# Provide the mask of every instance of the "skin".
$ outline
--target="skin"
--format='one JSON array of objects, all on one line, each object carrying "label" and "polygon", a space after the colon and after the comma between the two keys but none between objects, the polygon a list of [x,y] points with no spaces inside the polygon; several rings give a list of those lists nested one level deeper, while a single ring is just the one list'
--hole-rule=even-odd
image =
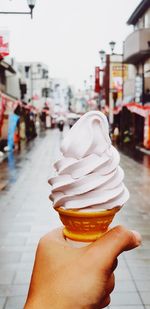
[{"label": "skin", "polygon": [[88,246],[80,248],[74,248],[69,245],[63,237],[62,229],[55,230],[43,237],[40,241],[37,249],[33,271],[28,296],[24,309],[47,309],[51,308],[56,309],[87,309],[96,308],[98,309],[106,307],[110,302],[110,295],[114,288],[115,282],[114,275],[114,271],[117,266],[117,258],[123,251],[130,250],[140,245],[141,241],[140,235],[136,232],[128,230],[122,226],[118,226],[110,230],[102,237]]}]

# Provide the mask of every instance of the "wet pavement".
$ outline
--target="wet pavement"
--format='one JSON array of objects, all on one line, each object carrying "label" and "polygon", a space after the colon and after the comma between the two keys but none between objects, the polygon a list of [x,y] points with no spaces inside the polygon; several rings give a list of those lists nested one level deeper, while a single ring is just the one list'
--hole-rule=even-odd
[{"label": "wet pavement", "polygon": [[[52,164],[57,158],[59,154],[58,150],[62,136],[56,129],[46,132],[45,136],[38,138],[26,149],[19,155],[9,158],[9,167],[6,159],[0,166],[0,182],[6,181],[7,185],[0,193],[0,309],[22,309],[25,301],[31,274],[36,249],[38,241],[43,234],[60,225],[58,217],[51,207],[48,197],[50,193],[50,188],[47,182],[53,171]],[[116,288],[112,295],[111,309],[150,309],[150,208],[150,200],[149,196],[150,178],[149,157],[144,155],[139,163],[123,154],[121,154],[121,164],[125,171],[126,178],[125,179],[131,194],[130,200],[117,216],[113,224],[123,224],[132,229],[138,230],[142,235],[143,239],[143,243],[141,247],[137,249],[123,254],[119,259],[119,265],[116,271]]]}]

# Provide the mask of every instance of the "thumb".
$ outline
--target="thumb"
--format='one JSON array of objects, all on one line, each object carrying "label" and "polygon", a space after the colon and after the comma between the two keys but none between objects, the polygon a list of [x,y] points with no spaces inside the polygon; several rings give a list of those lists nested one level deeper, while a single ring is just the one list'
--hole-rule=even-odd
[{"label": "thumb", "polygon": [[97,240],[89,246],[90,254],[91,256],[91,253],[95,261],[96,263],[96,261],[107,268],[111,268],[112,267],[114,262],[120,254],[124,251],[130,250],[135,248],[139,246],[141,242],[141,237],[139,233],[134,231],[131,231],[122,226],[116,226],[116,227],[110,230],[102,237]]}]

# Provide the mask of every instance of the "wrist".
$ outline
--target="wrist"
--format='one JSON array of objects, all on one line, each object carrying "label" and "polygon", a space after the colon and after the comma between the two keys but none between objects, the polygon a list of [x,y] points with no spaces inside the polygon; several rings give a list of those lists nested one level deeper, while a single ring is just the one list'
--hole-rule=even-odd
[{"label": "wrist", "polygon": [[[52,296],[52,299],[49,298],[49,301],[47,301],[47,297],[43,298],[35,297],[29,297],[26,302],[24,309],[51,309],[49,308],[58,309],[73,309],[77,309],[76,305],[75,308],[72,304],[70,305],[68,301],[64,301],[64,299],[63,298],[59,300],[54,300]],[[46,302],[45,300],[46,298]],[[80,309],[79,307],[78,309]]]}]

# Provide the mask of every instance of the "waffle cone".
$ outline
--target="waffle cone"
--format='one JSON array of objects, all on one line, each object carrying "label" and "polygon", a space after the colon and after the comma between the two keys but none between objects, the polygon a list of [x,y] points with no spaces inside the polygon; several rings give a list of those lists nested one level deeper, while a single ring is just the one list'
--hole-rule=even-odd
[{"label": "waffle cone", "polygon": [[94,241],[100,237],[107,232],[109,226],[113,219],[115,215],[120,209],[120,207],[119,206],[109,210],[105,210],[94,212],[81,212],[78,210],[66,210],[60,207],[61,208],[56,209],[58,212],[61,220],[64,226],[65,226],[63,232],[65,237],[72,240],[84,242],[90,242]]}]

